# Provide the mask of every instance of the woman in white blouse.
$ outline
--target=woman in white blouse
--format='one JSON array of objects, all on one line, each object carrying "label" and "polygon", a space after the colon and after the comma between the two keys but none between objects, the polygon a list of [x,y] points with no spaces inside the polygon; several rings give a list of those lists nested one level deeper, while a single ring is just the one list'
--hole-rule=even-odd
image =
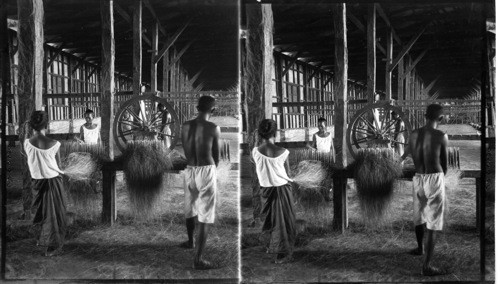
[{"label": "woman in white blouse", "polygon": [[66,207],[64,199],[64,191],[63,180],[61,176],[62,172],[59,167],[60,162],[59,151],[61,143],[45,136],[48,120],[47,114],[43,111],[35,111],[31,117],[30,124],[34,131],[34,136],[24,141],[24,147],[28,161],[28,165],[32,179],[32,187],[33,201],[32,205],[36,210],[33,222],[36,224],[41,224],[41,230],[37,241],[37,245],[45,247],[45,256],[51,256],[61,253],[66,231]]},{"label": "woman in white blouse", "polygon": [[293,250],[296,234],[294,200],[290,182],[292,182],[288,175],[289,169],[288,156],[290,152],[286,149],[275,145],[275,140],[277,128],[276,121],[269,119],[265,119],[260,123],[258,131],[259,135],[263,139],[263,144],[253,149],[252,154],[253,160],[256,166],[256,170],[261,190],[262,210],[264,217],[262,231],[270,234],[270,238],[266,252],[276,254],[275,263],[284,263],[292,261]]}]

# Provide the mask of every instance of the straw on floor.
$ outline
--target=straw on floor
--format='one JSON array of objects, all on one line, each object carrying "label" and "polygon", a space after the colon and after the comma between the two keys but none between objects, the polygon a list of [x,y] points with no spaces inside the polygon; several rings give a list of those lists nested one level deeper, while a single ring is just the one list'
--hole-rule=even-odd
[{"label": "straw on floor", "polygon": [[402,175],[402,166],[399,160],[395,158],[393,150],[389,148],[369,148],[358,151],[353,163],[348,166],[353,172],[360,204],[361,213],[366,225],[376,225],[382,223],[386,214],[390,208],[390,203],[392,199],[394,188],[394,183],[396,179]]}]

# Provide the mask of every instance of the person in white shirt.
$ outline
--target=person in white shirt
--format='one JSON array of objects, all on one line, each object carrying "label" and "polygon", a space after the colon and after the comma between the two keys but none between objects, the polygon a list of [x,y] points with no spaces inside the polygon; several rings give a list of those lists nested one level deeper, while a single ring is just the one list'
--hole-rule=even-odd
[{"label": "person in white shirt", "polygon": [[333,152],[334,154],[333,140],[333,136],[330,132],[326,132],[327,128],[326,124],[327,122],[325,118],[319,118],[318,121],[318,132],[313,135],[313,138],[312,145],[309,145],[309,147],[317,150],[318,152],[323,153],[328,153]]},{"label": "person in white shirt", "polygon": [[[315,150],[320,153],[324,154],[333,155],[335,156],[335,152],[333,136],[331,132],[327,132],[327,125],[326,127],[327,120],[322,117],[318,119],[318,132],[313,135],[312,145],[308,145],[308,147]],[[333,197],[333,189],[326,184],[321,191],[326,201],[331,201]]]},{"label": "person in white shirt", "polygon": [[31,115],[30,124],[34,131],[34,135],[29,139],[24,140],[24,148],[26,153],[29,170],[32,178],[32,192],[33,196],[32,205],[36,210],[33,222],[41,225],[41,230],[37,240],[37,245],[45,247],[45,256],[51,256],[56,255],[61,253],[67,227],[63,180],[61,176],[62,172],[59,167],[60,161],[59,150],[61,143],[45,136],[48,120],[47,114],[43,111],[36,111]]},{"label": "person in white shirt", "polygon": [[294,200],[291,184],[292,180],[288,175],[289,169],[288,156],[290,152],[286,149],[275,145],[277,126],[276,121],[269,119],[264,119],[259,125],[258,133],[263,140],[262,146],[256,147],[252,150],[252,157],[256,167],[256,171],[260,186],[261,192],[263,222],[262,231],[270,235],[269,241],[266,252],[276,254],[275,263],[285,263],[293,261],[293,251],[296,234]]},{"label": "person in white shirt", "polygon": [[93,123],[94,116],[94,112],[92,110],[88,109],[87,109],[84,115],[84,117],[86,121],[86,123],[81,126],[80,131],[80,140],[87,144],[99,144],[101,143],[100,132],[100,128],[97,124]]}]

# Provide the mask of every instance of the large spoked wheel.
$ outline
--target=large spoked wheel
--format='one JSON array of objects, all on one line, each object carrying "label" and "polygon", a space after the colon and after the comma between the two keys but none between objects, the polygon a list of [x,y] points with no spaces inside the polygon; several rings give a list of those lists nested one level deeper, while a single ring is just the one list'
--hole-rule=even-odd
[{"label": "large spoked wheel", "polygon": [[402,156],[405,146],[408,144],[411,127],[409,120],[406,117],[401,108],[391,105],[389,101],[380,101],[365,107],[356,112],[349,124],[347,135],[347,143],[350,153],[354,157],[358,149],[365,148],[392,148]]},{"label": "large spoked wheel", "polygon": [[128,141],[141,140],[162,140],[171,150],[175,147],[180,136],[180,122],[176,113],[172,106],[164,99],[151,94],[144,94],[133,98],[123,103],[116,115],[114,120],[113,129],[114,139],[120,151],[124,151]]}]

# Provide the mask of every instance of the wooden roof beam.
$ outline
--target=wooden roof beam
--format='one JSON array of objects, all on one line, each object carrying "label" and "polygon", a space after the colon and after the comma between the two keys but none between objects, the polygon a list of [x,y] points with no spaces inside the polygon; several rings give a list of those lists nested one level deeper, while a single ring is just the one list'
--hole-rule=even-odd
[{"label": "wooden roof beam", "polygon": [[428,94],[429,92],[434,86],[441,76],[440,74],[439,76],[432,81],[426,88],[421,91],[421,94]]},{"label": "wooden roof beam", "polygon": [[99,67],[95,66],[94,67],[91,71],[87,76],[87,80],[99,69],[97,68]]},{"label": "wooden roof beam", "polygon": [[325,88],[328,84],[329,83],[330,83],[333,78],[333,76],[328,76],[327,80],[323,83],[323,88]]},{"label": "wooden roof beam", "polygon": [[[350,12],[347,12],[347,16],[351,22],[353,22],[356,27],[363,32],[366,33],[366,28],[360,20]],[[385,55],[387,55],[385,48],[377,41],[376,44],[377,48]]]},{"label": "wooden roof beam", "polygon": [[394,61],[389,68],[389,71],[392,71],[403,58],[409,51],[420,37],[423,34],[427,27],[427,25],[426,25],[416,34],[414,36],[407,45],[405,45],[401,52],[398,55]]},{"label": "wooden roof beam", "polygon": [[390,27],[393,38],[399,45],[402,45],[402,42],[398,35],[396,33],[393,26],[391,24],[389,20],[389,19],[379,3],[375,3],[376,7],[378,13],[381,17],[386,23],[388,27]]},{"label": "wooden roof beam", "polygon": [[55,53],[50,57],[49,62],[48,61],[46,68],[50,67],[57,57],[63,50],[66,44],[66,43],[63,42],[62,44],[58,46]]},{"label": "wooden roof beam", "polygon": [[298,59],[302,52],[303,51],[300,51],[296,52],[292,59],[285,67],[285,68],[282,73],[282,76],[285,76],[286,74],[290,69],[293,65]]},{"label": "wooden roof beam", "polygon": [[199,84],[194,90],[194,92],[198,92],[202,90],[202,89],[205,85],[205,83],[203,82]]},{"label": "wooden roof beam", "polygon": [[180,59],[187,50],[192,44],[195,41],[190,41],[169,63],[169,64],[166,70],[170,70]]},{"label": "wooden roof beam", "polygon": [[424,51],[420,53],[418,57],[411,63],[408,69],[408,70],[405,71],[404,76],[405,77],[415,68],[418,63],[424,56],[427,53],[428,49],[425,49]]},{"label": "wooden roof beam", "polygon": [[[128,13],[116,2],[115,4],[114,2],[114,7],[116,11],[126,22],[132,25],[132,19]],[[143,32],[142,39],[150,46],[152,45],[151,41],[145,32]]]},{"label": "wooden roof beam", "polygon": [[85,59],[86,58],[81,58],[83,59],[79,60],[78,64],[73,67],[71,71],[71,74],[75,74],[73,73],[86,62]]},{"label": "wooden roof beam", "polygon": [[321,68],[321,66],[317,66],[318,68],[319,69],[315,69],[313,73],[310,75],[309,75],[307,79],[307,83],[309,83],[320,70],[319,68]]},{"label": "wooden roof beam", "polygon": [[155,63],[158,63],[165,54],[170,47],[172,46],[182,33],[187,27],[191,21],[191,19],[187,21],[184,26],[181,27],[172,37],[168,38],[164,45],[162,49],[155,58]]},{"label": "wooden roof beam", "polygon": [[200,70],[190,79],[184,84],[191,87],[198,78],[204,69],[204,68]]},{"label": "wooden roof beam", "polygon": [[150,0],[143,0],[143,3],[145,6],[150,12],[153,17],[156,21],[158,25],[158,27],[161,33],[165,36],[167,36],[167,33],[163,26],[162,26],[160,21],[156,14],[154,9],[149,1]]}]

